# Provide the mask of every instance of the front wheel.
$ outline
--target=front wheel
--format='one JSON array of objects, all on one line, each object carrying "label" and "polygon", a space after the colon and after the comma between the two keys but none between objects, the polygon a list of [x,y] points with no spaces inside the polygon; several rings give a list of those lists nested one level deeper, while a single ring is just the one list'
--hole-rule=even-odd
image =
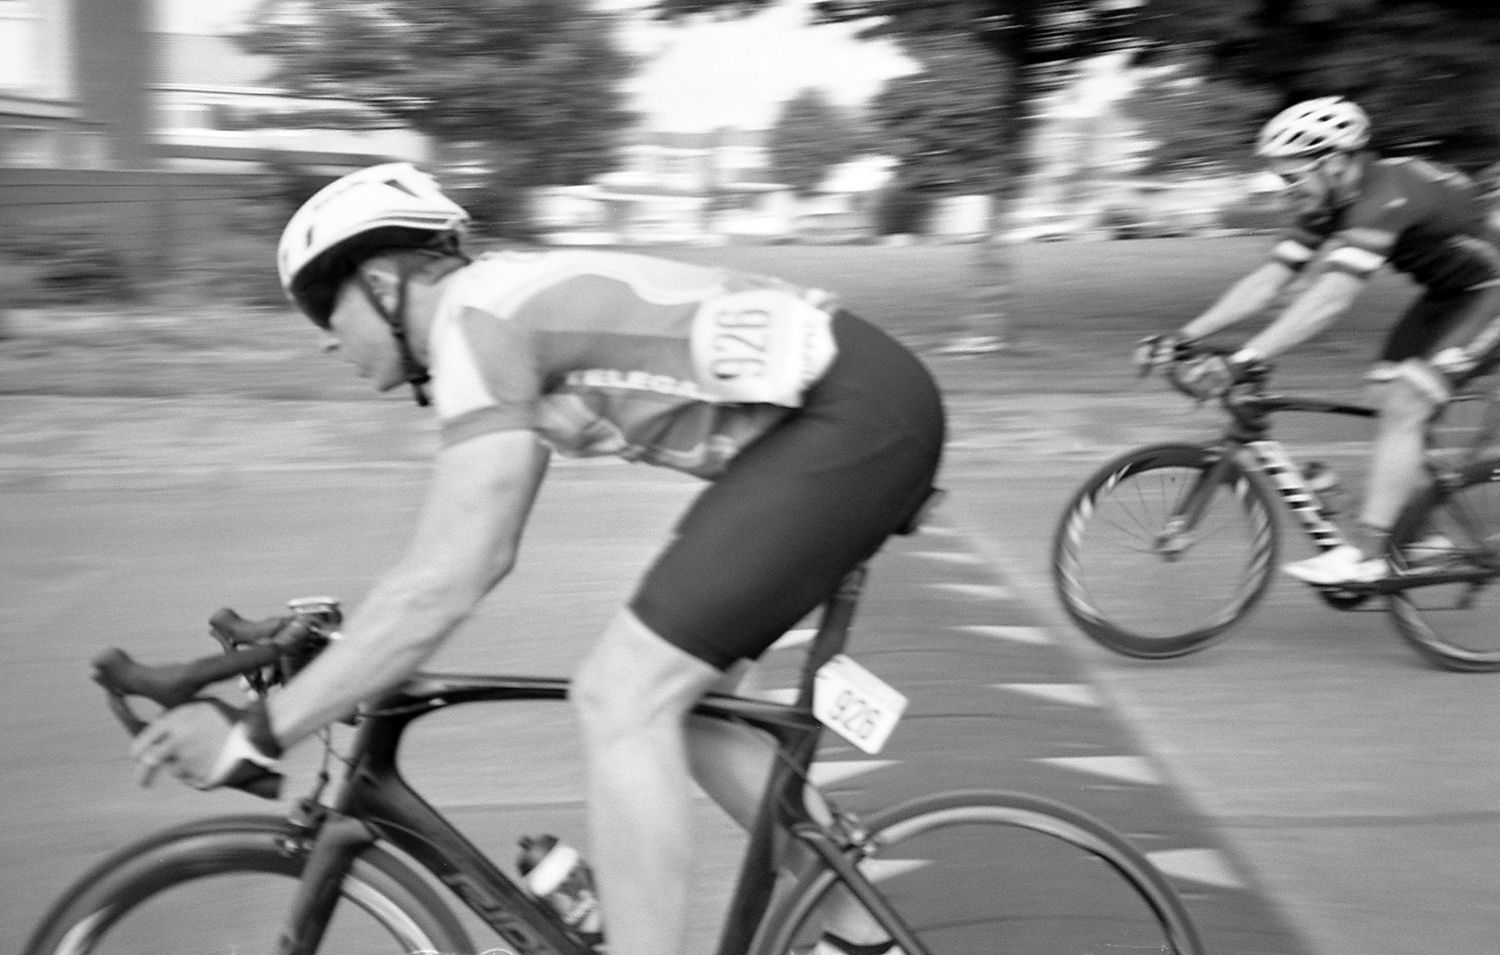
[{"label": "front wheel", "polygon": [[1388,594],[1389,614],[1400,635],[1428,661],[1442,668],[1466,672],[1500,671],[1500,459],[1491,459],[1466,466],[1452,479],[1434,484],[1408,504],[1389,535],[1389,559],[1413,585]]},{"label": "front wheel", "polygon": [[1053,541],[1052,562],[1053,583],[1064,609],[1087,636],[1116,652],[1140,658],[1169,658],[1198,650],[1223,635],[1248,614],[1268,586],[1278,544],[1277,526],[1266,490],[1233,460],[1223,460],[1219,449],[1197,445],[1163,444],[1131,451],[1100,469],[1077,491],[1064,512]]},{"label": "front wheel", "polygon": [[[867,820],[873,851],[858,866],[930,955],[971,955],[994,952],[1024,952],[1030,955],[1076,955],[1083,952],[1156,952],[1197,955],[1204,949],[1177,893],[1145,857],[1105,825],[1067,806],[1034,796],[994,792],[958,792],[921,798]],[[800,875],[792,892],[768,915],[754,951],[763,955],[801,955],[814,946],[828,922],[855,905],[837,875],[816,859]]]},{"label": "front wheel", "polygon": [[[202,955],[273,952],[307,855],[297,828],[284,819],[268,816],[238,816],[206,820],[171,829],[121,850],[92,869],[48,912],[24,949],[24,955],[123,955],[127,953]],[[437,952],[446,954],[473,952],[465,932],[431,888],[408,867],[377,847],[360,853],[341,887],[341,899],[319,949],[320,955]]]}]

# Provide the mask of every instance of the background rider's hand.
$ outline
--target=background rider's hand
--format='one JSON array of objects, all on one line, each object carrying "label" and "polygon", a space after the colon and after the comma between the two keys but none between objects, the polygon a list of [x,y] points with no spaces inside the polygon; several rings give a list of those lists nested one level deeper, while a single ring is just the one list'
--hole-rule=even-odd
[{"label": "background rider's hand", "polygon": [[138,778],[141,785],[148,787],[161,767],[166,766],[182,781],[198,788],[209,788],[217,783],[213,778],[232,726],[231,717],[218,705],[204,701],[192,701],[166,711],[137,735],[130,749],[138,767]]},{"label": "background rider's hand", "polygon": [[1176,381],[1201,401],[1219,397],[1241,379],[1244,369],[1224,356],[1215,354],[1204,354],[1180,365],[1176,373]]},{"label": "background rider's hand", "polygon": [[1171,364],[1187,356],[1192,341],[1178,332],[1147,336],[1139,341],[1133,356],[1134,363],[1140,369],[1143,376],[1152,369]]}]

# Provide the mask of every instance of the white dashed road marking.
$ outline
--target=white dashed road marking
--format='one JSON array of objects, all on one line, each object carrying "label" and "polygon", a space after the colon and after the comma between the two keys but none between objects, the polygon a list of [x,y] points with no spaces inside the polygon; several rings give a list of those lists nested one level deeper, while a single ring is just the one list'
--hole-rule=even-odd
[{"label": "white dashed road marking", "polygon": [[1050,644],[1054,642],[1050,635],[1042,628],[1026,626],[976,625],[967,625],[956,628],[961,631],[982,636],[1022,643],[1039,645]]}]

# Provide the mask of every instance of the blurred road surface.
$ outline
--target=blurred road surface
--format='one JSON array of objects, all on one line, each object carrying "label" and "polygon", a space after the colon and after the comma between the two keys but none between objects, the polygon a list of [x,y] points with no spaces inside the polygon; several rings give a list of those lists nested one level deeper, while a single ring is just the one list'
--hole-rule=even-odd
[{"label": "blurred road surface", "polygon": [[[1183,887],[1217,953],[1491,954],[1500,931],[1492,893],[1500,875],[1500,761],[1488,731],[1500,724],[1494,677],[1445,674],[1425,668],[1375,613],[1335,614],[1289,583],[1278,583],[1255,619],[1226,643],[1184,660],[1149,664],[1117,658],[1088,644],[1063,622],[1045,586],[1045,551],[1053,522],[1072,486],[1117,449],[1186,432],[1176,403],[1046,398],[956,399],[954,438],[944,482],[953,492],[931,532],[894,544],[876,564],[855,650],[861,660],[913,694],[914,708],[881,764],[832,751],[828,781],[854,803],[881,803],[943,778],[1047,793],[1099,815],[1137,840]],[[376,573],[398,555],[416,508],[432,437],[419,412],[385,404],[5,398],[0,401],[0,651],[9,685],[0,702],[4,821],[0,829],[0,948],[15,950],[44,905],[92,860],[139,834],[198,815],[259,808],[248,796],[133,787],[123,739],[85,675],[88,656],[110,644],[159,661],[209,648],[200,624],[220,604],[269,615],[289,596],[334,592],[353,604]],[[434,662],[435,667],[566,673],[628,589],[696,485],[666,472],[611,463],[560,463],[543,493],[518,572]],[[472,713],[432,726],[412,774],[487,851],[508,860],[515,832],[543,827],[580,840],[579,780],[564,713],[535,713],[517,748]],[[730,876],[735,834],[706,804],[705,900],[693,933],[706,943]],[[1330,461],[1352,449],[1335,442]]]}]

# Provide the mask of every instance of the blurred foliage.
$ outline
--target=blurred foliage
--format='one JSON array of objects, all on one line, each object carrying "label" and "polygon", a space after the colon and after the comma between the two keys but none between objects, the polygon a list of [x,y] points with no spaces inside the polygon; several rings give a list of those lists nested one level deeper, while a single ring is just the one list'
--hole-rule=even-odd
[{"label": "blurred foliage", "polygon": [[278,65],[270,81],[298,95],[354,100],[445,144],[492,144],[508,153],[503,171],[512,186],[580,184],[614,167],[618,132],[634,120],[625,107],[624,85],[635,64],[617,43],[617,21],[586,0],[268,0],[259,7],[248,30],[237,38],[246,51],[274,58]]},{"label": "blurred foliage", "polygon": [[860,149],[861,139],[855,121],[817,89],[809,88],[801,91],[783,105],[770,134],[768,146],[773,173],[778,181],[789,186],[800,196],[809,195],[822,183],[832,168],[852,158]]},{"label": "blurred foliage", "polygon": [[1140,124],[1142,133],[1155,142],[1148,156],[1147,172],[1191,171],[1212,165],[1244,170],[1259,164],[1252,150],[1256,134],[1268,110],[1276,101],[1274,94],[1230,79],[1207,77],[1204,64],[1188,57],[1155,70],[1122,104],[1123,113]]},{"label": "blurred foliage", "polygon": [[1280,108],[1313,96],[1343,94],[1358,102],[1372,115],[1375,149],[1388,152],[1418,152],[1470,169],[1500,157],[1500,10],[1495,0],[1151,0],[1137,28],[1144,35],[1175,48],[1197,51],[1208,73],[1274,94],[1255,120],[1263,121]]},{"label": "blurred foliage", "polygon": [[1006,82],[1004,72],[992,69],[992,53],[971,39],[957,34],[937,34],[910,40],[906,47],[922,63],[923,71],[893,79],[876,98],[872,110],[874,121],[882,131],[884,151],[897,158],[896,177],[906,189],[951,194],[977,193],[992,194],[1002,187],[1005,175]]},{"label": "blurred foliage", "polygon": [[[895,121],[901,123],[900,135],[906,139],[899,172],[913,188],[975,190],[1002,196],[1016,188],[1026,170],[1026,149],[1034,119],[1030,105],[1036,97],[1057,87],[1076,61],[1114,47],[1133,21],[1130,6],[1120,0],[815,0],[813,7],[818,21],[863,24],[862,36],[891,38],[924,67],[926,79],[907,77],[895,79],[886,92],[890,100],[881,127],[889,142]],[[764,8],[775,0],[654,0],[656,15],[667,19],[711,15],[742,15]],[[962,127],[945,136],[918,105],[941,111],[944,122]],[[936,150],[952,148],[956,154],[944,158]],[[981,161],[978,151],[990,153]]]},{"label": "blurred foliage", "polygon": [[141,296],[129,264],[113,236],[94,230],[81,229],[65,231],[28,230],[23,238],[12,238],[0,244],[0,260],[9,264],[5,270],[9,275],[7,297],[10,303],[27,305],[66,304],[100,301],[133,302]]},{"label": "blurred foliage", "polygon": [[933,194],[909,188],[897,182],[888,186],[877,196],[874,217],[874,227],[876,235],[924,235],[934,206]]}]

